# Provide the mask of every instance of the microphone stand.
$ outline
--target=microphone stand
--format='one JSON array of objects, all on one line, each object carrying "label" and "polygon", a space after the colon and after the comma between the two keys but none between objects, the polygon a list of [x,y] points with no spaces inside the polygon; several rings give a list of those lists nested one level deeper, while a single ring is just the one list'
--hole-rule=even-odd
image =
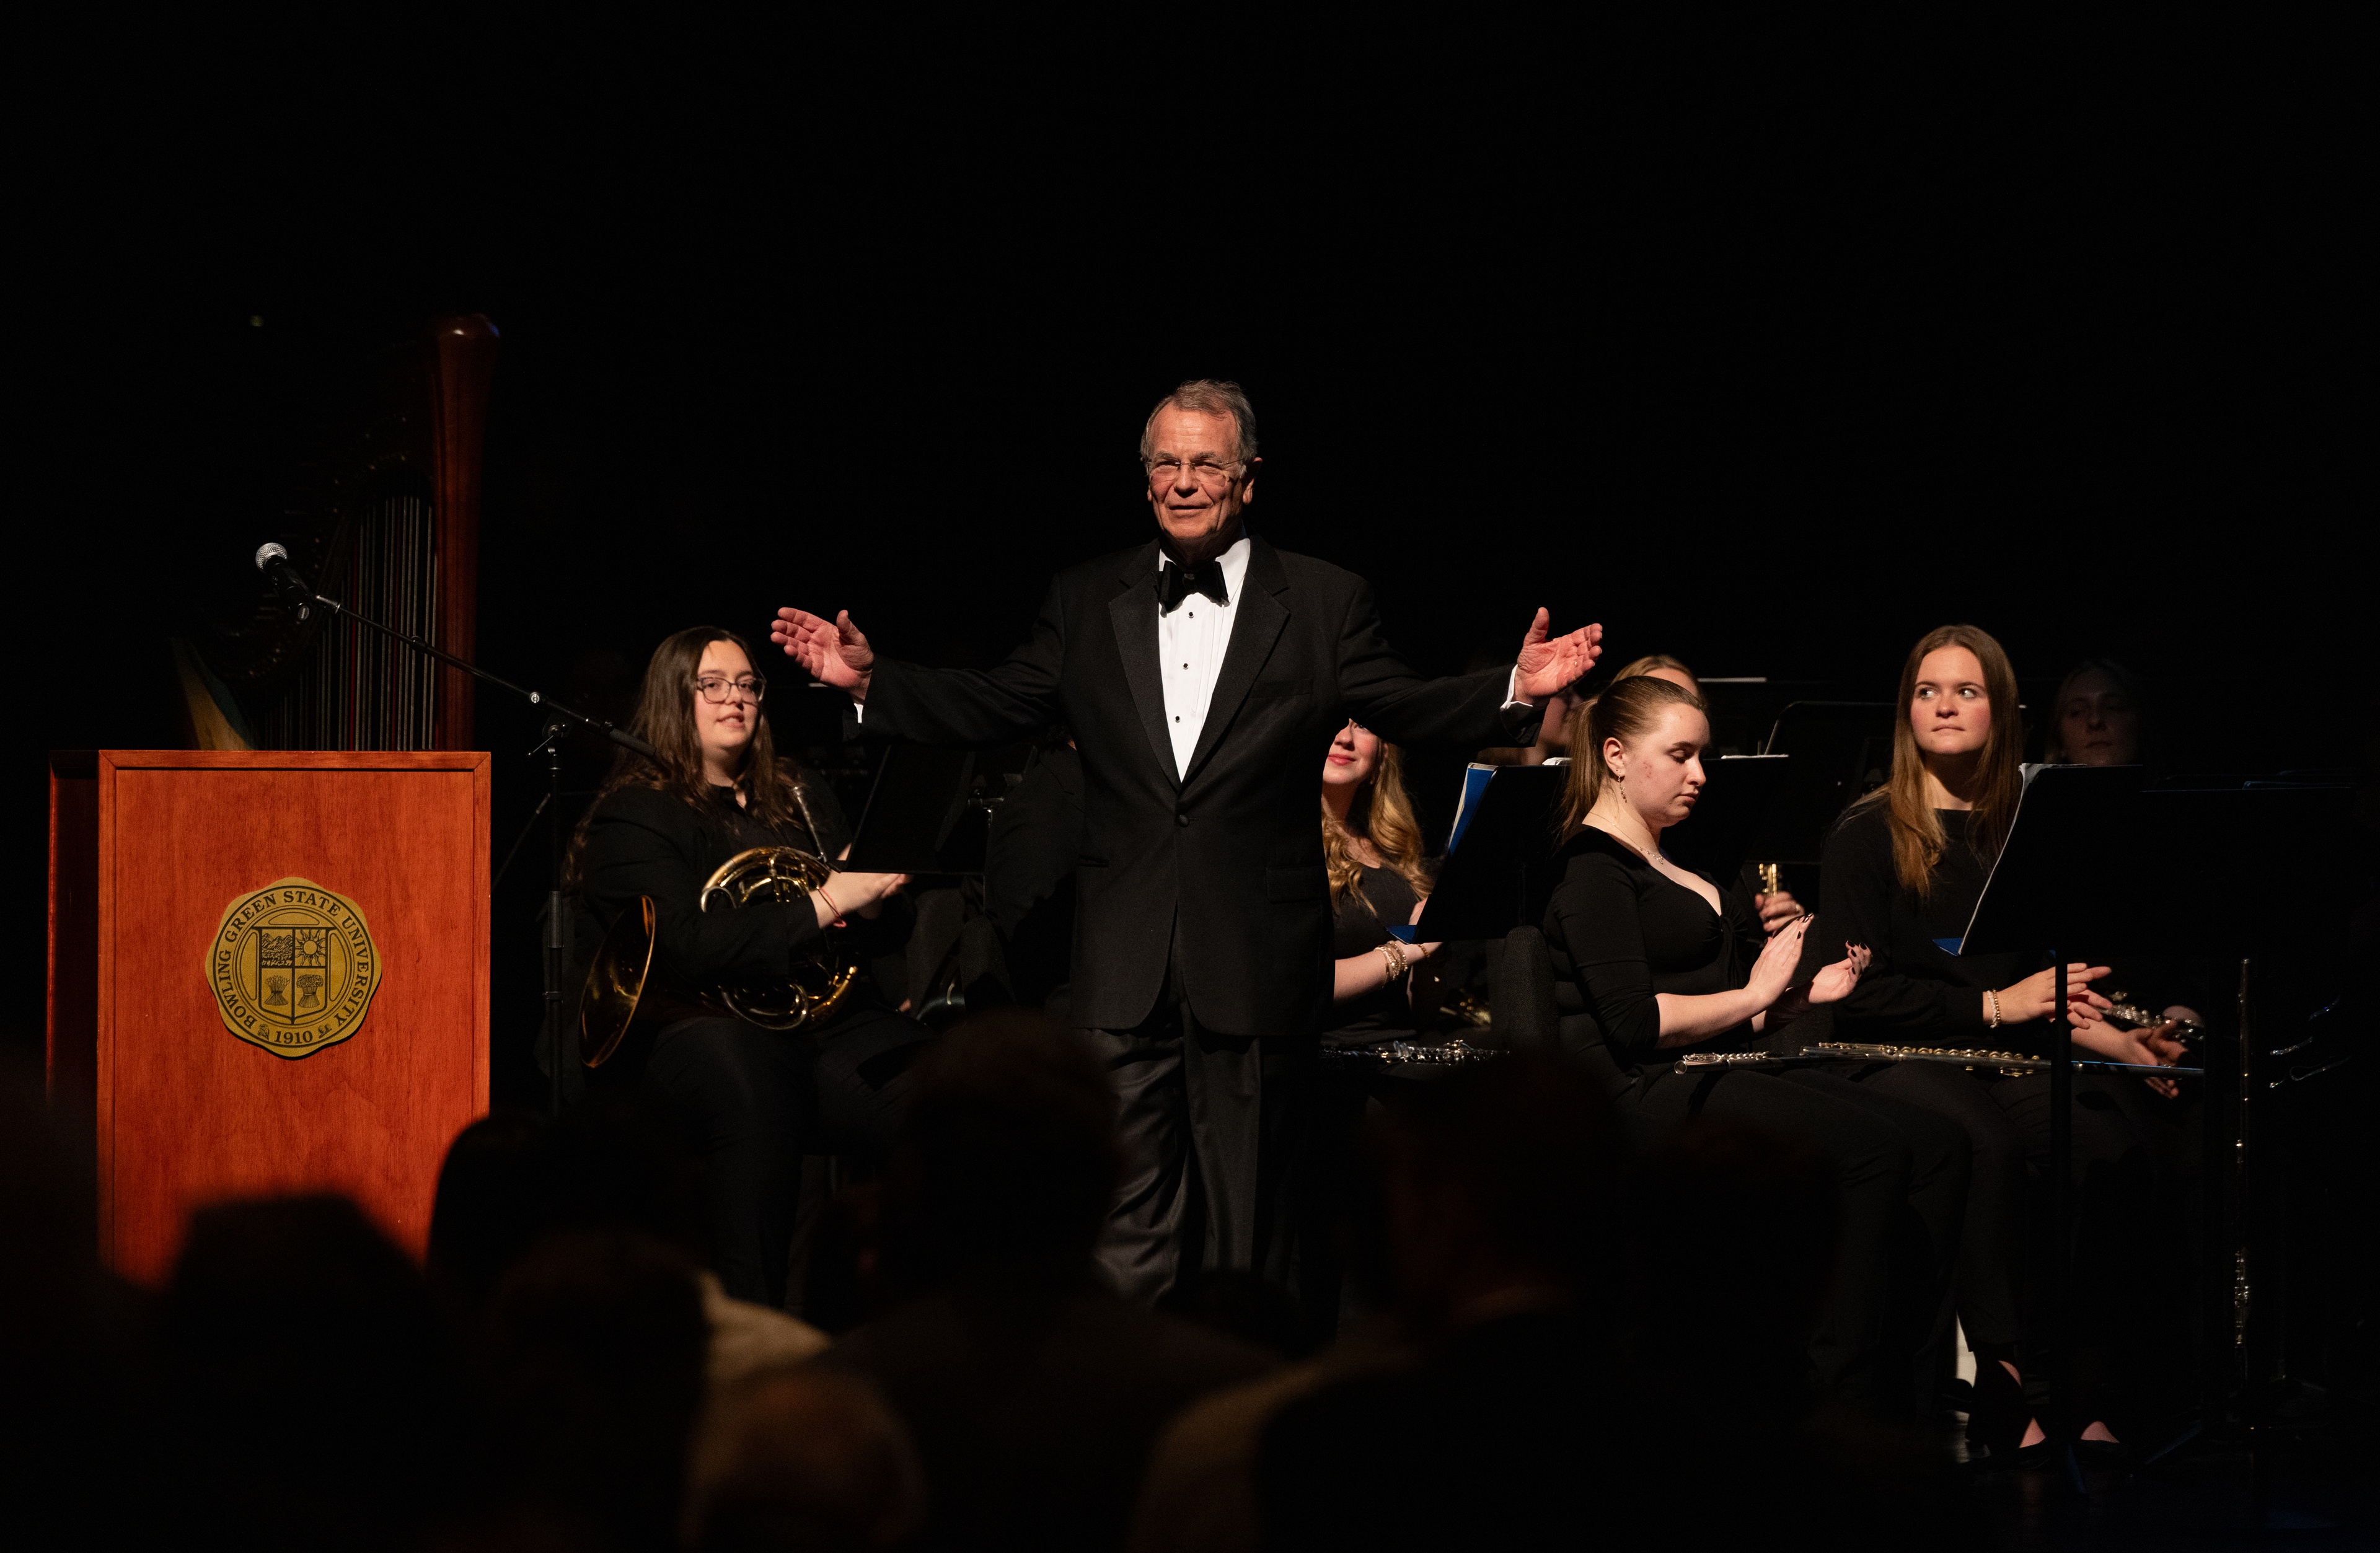
[{"label": "microphone stand", "polygon": [[491,895],[542,815],[547,823],[550,852],[550,883],[542,938],[544,1038],[550,1060],[550,1103],[553,1115],[560,1116],[565,1103],[565,1062],[563,867],[564,856],[561,821],[562,736],[575,724],[601,734],[614,744],[658,761],[657,752],[647,743],[606,721],[584,713],[498,675],[428,642],[354,611],[336,601],[316,594],[311,600],[334,616],[351,620],[444,664],[521,697],[547,713],[539,742],[527,753],[547,755],[548,790],[491,882]]}]

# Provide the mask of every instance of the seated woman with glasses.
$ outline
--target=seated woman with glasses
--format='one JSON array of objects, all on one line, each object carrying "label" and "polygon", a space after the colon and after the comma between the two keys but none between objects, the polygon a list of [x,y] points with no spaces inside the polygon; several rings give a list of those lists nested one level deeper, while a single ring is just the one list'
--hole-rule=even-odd
[{"label": "seated woman with glasses", "polygon": [[[838,872],[799,905],[759,900],[704,912],[698,895],[714,869],[738,853],[756,846],[790,846],[830,859],[848,850],[843,817],[830,788],[776,752],[760,705],[767,687],[741,638],[721,628],[692,628],[669,637],[652,654],[631,729],[658,752],[658,761],[623,750],[575,836],[567,872],[577,895],[577,945],[589,959],[613,920],[649,895],[656,904],[655,967],[686,987],[786,980],[794,958],[835,928],[848,954],[861,961],[897,946],[909,927],[901,875]],[[880,1160],[889,1149],[890,1114],[926,1029],[866,995],[863,981],[822,1028],[781,1032],[688,1007],[645,1039],[636,1035],[593,1077],[598,1089],[638,1086],[706,1165],[707,1208],[718,1275],[730,1296],[782,1307],[805,1153],[830,1153]]]},{"label": "seated woman with glasses", "polygon": [[[1741,1067],[1679,1068],[1687,1053],[1752,1049],[1770,1011],[1791,991],[1814,1004],[1837,1003],[1858,986],[1869,956],[1855,943],[1797,987],[1796,968],[1809,917],[1767,934],[1742,886],[1686,869],[1662,852],[1662,833],[1690,815],[1706,781],[1701,758],[1710,734],[1701,698],[1666,677],[1646,674],[1616,681],[1573,716],[1557,884],[1543,924],[1555,971],[1564,1048],[1579,1054],[1650,1140],[1679,1132],[1697,1117],[1719,1118],[1807,1145],[1828,1163],[1836,1183],[1840,1231],[1831,1296],[1809,1343],[1814,1377],[1823,1392],[1906,1417],[1930,1400],[1934,1352],[1948,1336],[1947,1288],[1966,1181],[1967,1143],[1955,1125],[1837,1078],[1795,1068],[1773,1075]],[[1911,1270],[1903,1288],[1931,1291],[1890,1320],[1895,1263]]]}]

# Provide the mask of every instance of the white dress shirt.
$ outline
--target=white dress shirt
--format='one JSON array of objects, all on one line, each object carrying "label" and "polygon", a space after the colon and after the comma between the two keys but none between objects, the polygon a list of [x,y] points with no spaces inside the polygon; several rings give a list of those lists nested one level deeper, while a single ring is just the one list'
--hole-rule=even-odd
[{"label": "white dress shirt", "polygon": [[[1220,605],[1203,594],[1192,593],[1172,613],[1163,613],[1153,591],[1149,607],[1159,610],[1158,627],[1162,691],[1177,779],[1185,777],[1204,726],[1243,593],[1250,552],[1250,540],[1244,535],[1216,558],[1223,577],[1227,598]],[[1517,664],[1508,680],[1506,708],[1525,703],[1517,692]],[[1172,559],[1160,551],[1160,574],[1174,565]],[[855,708],[864,722],[865,708],[862,702]]]},{"label": "white dress shirt", "polygon": [[[1231,636],[1248,566],[1251,541],[1245,535],[1218,556],[1228,601],[1219,605],[1204,594],[1191,593],[1173,612],[1159,613],[1158,631],[1164,707],[1178,776],[1185,776],[1203,728]],[[1174,566],[1172,557],[1160,553],[1160,575]]]},{"label": "white dress shirt", "polygon": [[[1174,611],[1159,615],[1159,640],[1166,719],[1179,777],[1185,777],[1203,728],[1228,645],[1247,568],[1251,542],[1245,535],[1216,558],[1224,579],[1227,601],[1219,605],[1203,594],[1190,593]],[[1526,704],[1517,692],[1517,664],[1509,678],[1505,707]],[[1175,564],[1172,558],[1160,552],[1160,575]]]}]

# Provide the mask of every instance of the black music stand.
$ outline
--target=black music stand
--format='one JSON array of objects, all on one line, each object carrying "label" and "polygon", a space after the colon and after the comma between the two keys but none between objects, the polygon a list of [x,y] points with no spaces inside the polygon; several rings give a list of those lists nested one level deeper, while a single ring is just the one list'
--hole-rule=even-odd
[{"label": "black music stand", "polygon": [[[2217,791],[2145,792],[2143,768],[2030,767],[2021,807],[1960,946],[1961,954],[2045,953],[2057,971],[2058,1005],[2064,1007],[2068,959],[2147,952],[2221,954],[2241,958],[2238,1110],[2228,1146],[2216,1120],[2216,1086],[2209,1084],[2206,1130],[2210,1219],[2207,1275],[2216,1279],[2215,1246],[2224,1241],[2217,1187],[2224,1156],[2232,1156],[2234,1180],[2244,1187],[2248,1153],[2245,1129],[2257,1055],[2247,997],[2247,965],[2259,950],[2292,942],[2346,917],[2335,880],[2325,878],[2320,840],[2344,827],[2350,789],[2254,788]],[[2050,1343],[2054,1388],[2061,1408],[2067,1400],[2065,1325],[2069,1310],[2072,1056],[2070,1027],[2062,1017],[2051,1019],[2053,1263]],[[2196,880],[2185,902],[2119,887],[2120,882],[2160,877],[2177,857],[2189,857]],[[2228,1411],[2216,1387],[2209,1387],[2202,1426],[2211,1428]],[[2245,1224],[2228,1272],[2237,1272],[2244,1310]],[[2060,1418],[2056,1438],[2071,1444],[2070,1421]],[[2211,1294],[2207,1340],[2219,1324]],[[2252,1476],[2254,1421],[2248,1419]]]},{"label": "black music stand", "polygon": [[[2156,926],[2163,950],[2238,963],[2228,1126],[2217,1125],[2226,1086],[2209,1083],[2204,1147],[2205,1267],[2201,1414],[2197,1422],[2149,1458],[2155,1462],[2199,1437],[2242,1446],[2247,1454],[2252,1511],[2245,1530],[2316,1529],[2301,1517],[2280,1525],[2265,1502],[2264,1411],[2252,1370],[2252,1277],[2260,1256],[2272,1248],[2250,1173],[2261,1164],[2258,1098],[2270,1093],[2265,1063],[2280,1054],[2264,1049],[2251,977],[2255,962],[2275,953],[2344,949],[2346,922],[2355,904],[2350,883],[2336,863],[2338,840],[2353,827],[2351,787],[2252,783],[2240,788],[2149,791],[2140,800],[2142,838],[2164,860],[2188,856],[2193,882],[2187,902],[2173,902]],[[2212,1049],[2205,1062],[2211,1079],[2216,1067]]]},{"label": "black music stand", "polygon": [[1391,934],[1408,942],[1498,939],[1516,926],[1537,922],[1552,883],[1548,866],[1557,848],[1556,820],[1568,766],[1549,765],[1473,769],[1466,776],[1466,792],[1449,850],[1418,923],[1391,926]]},{"label": "black music stand", "polygon": [[1889,770],[1895,722],[1903,712],[1888,702],[1793,701],[1781,710],[1761,748],[1761,754],[1793,756],[1785,788],[1751,840],[1751,855],[1759,861],[1811,866],[1820,863],[1824,841],[1836,820],[1851,803],[1882,782]]},{"label": "black music stand", "polygon": [[1660,850],[1677,863],[1707,873],[1723,890],[1735,880],[1754,854],[1754,843],[1791,787],[1794,766],[1791,757],[1781,755],[1724,757],[1705,761],[1706,782],[1689,818],[1663,832]]},{"label": "black music stand", "polygon": [[2087,944],[2095,956],[2138,951],[2154,940],[2131,892],[2092,887],[2097,880],[2143,878],[2138,803],[2146,774],[2142,767],[2029,767],[2020,806],[1959,947],[1960,954],[2045,954],[2055,970],[2056,1001],[2048,1034],[2051,1087],[2051,1217],[2055,1244],[2046,1326],[2054,1412],[2044,1426],[2065,1451],[2069,1478],[2080,1486],[2070,1451],[2078,1424],[2063,1415],[2070,1399],[2068,1328],[2070,1292],[2072,1051],[2067,1007],[2069,950]]},{"label": "black music stand", "polygon": [[969,801],[978,759],[974,750],[895,741],[885,748],[845,860],[839,866],[857,872],[909,874],[913,879],[941,875],[979,874],[983,869],[988,830],[988,809]]}]

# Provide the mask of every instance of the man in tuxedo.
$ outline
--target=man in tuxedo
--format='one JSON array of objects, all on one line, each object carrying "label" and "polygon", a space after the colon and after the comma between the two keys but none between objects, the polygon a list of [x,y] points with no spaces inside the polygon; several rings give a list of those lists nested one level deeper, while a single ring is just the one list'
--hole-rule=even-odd
[{"label": "man in tuxedo", "polygon": [[1151,1300],[1199,1267],[1251,1269],[1276,1282],[1289,1279],[1305,1082],[1332,990],[1330,917],[1318,795],[1322,755],[1351,717],[1391,741],[1469,747],[1522,741],[1537,725],[1537,703],[1582,676],[1599,654],[1599,625],[1548,639],[1548,613],[1539,609],[1512,667],[1435,681],[1417,678],[1384,642],[1369,585],[1330,564],[1279,551],[1245,528],[1258,467],[1253,411],[1237,384],[1199,380],[1167,394],[1145,423],[1141,452],[1159,533],[1150,542],[1062,571],[1052,581],[1028,639],[990,672],[929,669],[878,656],[850,618],[782,609],[771,637],[815,678],[850,692],[868,733],[932,743],[1001,742],[1061,721],[1073,730],[1083,770],[1084,839],[1078,860],[1071,1015],[1106,1062],[1117,1087],[1126,1162],[1099,1259],[1125,1293]]}]

